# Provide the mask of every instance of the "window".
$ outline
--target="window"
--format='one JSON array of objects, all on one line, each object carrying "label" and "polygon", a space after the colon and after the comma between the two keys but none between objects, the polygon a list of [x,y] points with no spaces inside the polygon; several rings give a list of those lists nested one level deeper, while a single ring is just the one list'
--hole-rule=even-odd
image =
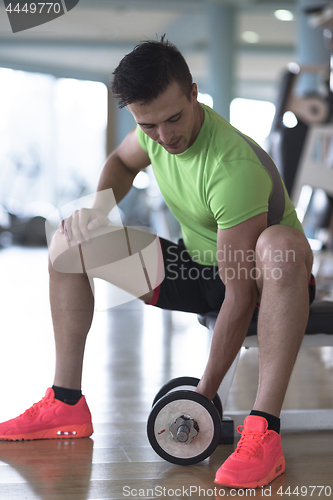
[{"label": "window", "polygon": [[234,126],[241,132],[255,140],[260,146],[265,147],[265,140],[270,131],[275,112],[275,105],[270,102],[240,98],[236,98],[231,102],[230,109],[230,123]]}]

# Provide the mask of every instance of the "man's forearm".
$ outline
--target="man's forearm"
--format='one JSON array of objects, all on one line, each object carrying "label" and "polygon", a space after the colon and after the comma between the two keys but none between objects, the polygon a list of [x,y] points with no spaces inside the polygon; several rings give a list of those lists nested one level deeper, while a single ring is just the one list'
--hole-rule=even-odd
[{"label": "man's forearm", "polygon": [[248,327],[252,317],[256,302],[256,298],[254,297],[243,303],[238,302],[233,298],[229,300],[226,298],[222,306],[215,325],[208,361],[203,375],[198,386],[197,391],[203,394],[210,399],[213,399],[225,375],[230,367],[243,343],[247,333]]}]

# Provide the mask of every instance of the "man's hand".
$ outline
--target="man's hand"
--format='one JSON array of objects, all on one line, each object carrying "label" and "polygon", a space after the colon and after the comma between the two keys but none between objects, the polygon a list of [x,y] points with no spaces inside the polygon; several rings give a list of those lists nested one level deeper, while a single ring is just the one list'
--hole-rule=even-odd
[{"label": "man's hand", "polygon": [[89,232],[100,227],[104,227],[109,225],[109,220],[103,211],[96,209],[88,209],[84,208],[75,211],[70,217],[60,222],[59,231],[65,234],[67,241],[73,240],[77,243],[81,243],[84,241],[89,241],[90,237]]}]

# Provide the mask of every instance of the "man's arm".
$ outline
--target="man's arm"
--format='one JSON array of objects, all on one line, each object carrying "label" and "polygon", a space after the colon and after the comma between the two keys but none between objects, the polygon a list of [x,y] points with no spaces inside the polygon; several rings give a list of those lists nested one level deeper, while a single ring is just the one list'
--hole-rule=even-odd
[{"label": "man's arm", "polygon": [[[97,191],[101,191],[107,189],[112,188],[117,204],[121,201],[129,191],[133,183],[135,177],[139,171],[145,168],[151,163],[148,155],[141,147],[138,140],[136,129],[133,129],[126,137],[123,141],[109,156],[102,171],[99,181]],[[98,203],[94,206],[98,207]]]},{"label": "man's arm", "polygon": [[[89,231],[109,223],[107,217],[114,204],[114,198],[118,204],[126,195],[129,191],[138,172],[146,167],[151,163],[148,155],[141,147],[137,137],[136,129],[133,129],[125,138],[121,144],[111,153],[107,159],[100,176],[96,196],[92,209],[83,209],[75,211],[65,222],[65,229],[67,240],[73,239],[76,241],[89,240]],[[107,189],[112,189],[114,197],[104,193]],[[65,231],[62,225],[60,232]]]},{"label": "man's arm", "polygon": [[254,260],[256,243],[260,234],[267,226],[267,213],[262,213],[230,229],[218,230],[217,245],[217,254],[219,265],[220,276],[226,287],[225,297],[215,325],[209,357],[203,376],[196,390],[213,400],[223,378],[227,372],[241,347],[246,335],[258,297],[258,293]]}]

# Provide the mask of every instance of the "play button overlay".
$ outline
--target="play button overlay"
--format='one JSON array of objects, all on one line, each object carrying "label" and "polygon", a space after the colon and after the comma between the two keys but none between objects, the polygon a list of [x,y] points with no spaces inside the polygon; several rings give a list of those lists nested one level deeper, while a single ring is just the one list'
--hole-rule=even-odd
[{"label": "play button overlay", "polygon": [[[107,301],[103,297],[103,302],[95,300],[97,306],[95,310],[106,310],[152,292],[164,280],[164,271],[162,249],[155,231],[150,228],[123,226],[118,208],[113,193],[112,188],[98,193],[81,198],[61,207],[47,217],[46,224],[46,235],[48,244],[50,261],[54,270],[60,273],[79,274],[84,274],[88,277],[93,292],[96,300],[96,288],[95,279],[102,280],[104,284],[109,290]],[[67,223],[69,227],[74,219],[79,220],[86,217],[86,221],[92,220],[99,213],[106,213],[110,210],[109,216],[102,219],[101,226],[89,231],[89,240],[76,241],[74,237],[67,239],[58,229]],[[90,210],[96,204],[96,196],[99,201],[98,205],[102,210],[98,213]]]},{"label": "play button overlay", "polygon": [[79,0],[64,0],[65,2],[66,7],[67,11],[67,12],[73,9],[79,2]]}]

